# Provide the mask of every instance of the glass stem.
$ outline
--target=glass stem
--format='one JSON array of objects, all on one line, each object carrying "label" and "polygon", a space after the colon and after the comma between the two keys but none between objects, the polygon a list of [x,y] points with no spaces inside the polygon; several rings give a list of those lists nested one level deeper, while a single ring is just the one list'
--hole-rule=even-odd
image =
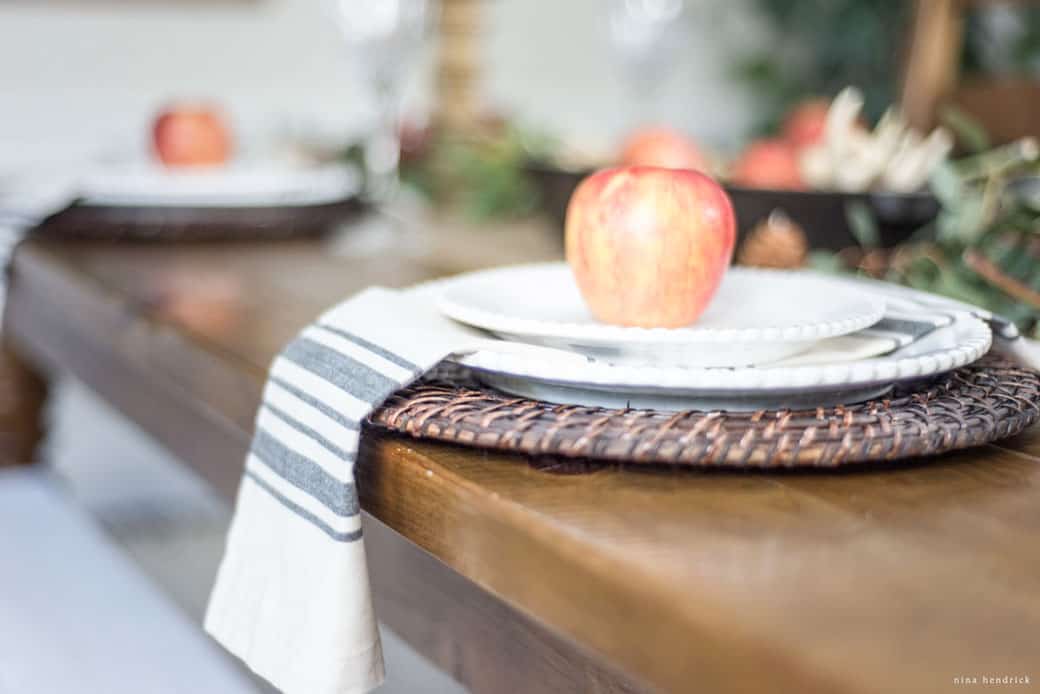
[{"label": "glass stem", "polygon": [[399,128],[399,101],[395,88],[386,80],[378,80],[374,88],[377,111],[377,121],[375,129],[364,145],[364,162],[366,179],[367,197],[373,202],[380,205],[390,202],[395,195],[399,186],[399,165],[400,151]]}]

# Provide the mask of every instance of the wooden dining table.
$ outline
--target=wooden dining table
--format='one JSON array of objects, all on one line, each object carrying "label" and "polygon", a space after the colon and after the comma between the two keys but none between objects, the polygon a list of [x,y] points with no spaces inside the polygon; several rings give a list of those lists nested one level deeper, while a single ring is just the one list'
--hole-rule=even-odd
[{"label": "wooden dining table", "polygon": [[[365,428],[357,472],[377,617],[419,651],[474,692],[948,692],[983,687],[988,678],[1018,678],[1011,690],[1028,689],[1040,680],[1040,428],[1001,442],[933,458],[835,471],[707,471],[615,465],[560,468],[548,461],[389,434],[372,426]],[[458,226],[434,219],[417,231],[372,237],[372,217],[356,212],[336,233],[298,240],[183,242],[34,239],[20,245],[12,265],[5,331],[11,352],[49,378],[68,373],[84,382],[231,500],[239,480],[267,367],[282,345],[323,310],[368,285],[400,286],[492,264],[557,257],[560,239],[540,224]]]}]

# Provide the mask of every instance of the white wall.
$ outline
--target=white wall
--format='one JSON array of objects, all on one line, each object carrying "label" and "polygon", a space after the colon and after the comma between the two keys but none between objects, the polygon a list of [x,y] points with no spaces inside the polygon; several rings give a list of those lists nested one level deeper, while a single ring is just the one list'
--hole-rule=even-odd
[{"label": "white wall", "polygon": [[488,47],[490,99],[528,121],[555,127],[562,133],[592,139],[615,137],[637,117],[671,123],[706,141],[731,146],[754,120],[750,95],[732,81],[733,62],[744,53],[759,47],[765,31],[745,0],[686,0],[685,39],[674,66],[652,104],[634,104],[631,90],[614,61],[602,18],[607,0],[495,0],[488,3],[491,34]]},{"label": "white wall", "polygon": [[[322,0],[260,0],[250,3],[192,3],[83,0],[50,3],[45,0],[0,3],[0,159],[44,152],[72,155],[99,148],[124,152],[144,143],[150,117],[162,102],[177,97],[211,97],[226,105],[246,137],[268,134],[291,122],[314,121],[347,129],[360,127],[368,102],[353,85],[332,20]],[[487,90],[489,101],[519,114],[526,121],[586,140],[613,137],[632,111],[613,65],[599,19],[605,0],[487,0],[489,25]],[[710,141],[732,141],[749,121],[747,96],[727,79],[736,46],[754,41],[757,33],[744,4],[689,0],[689,36],[678,64],[661,94],[661,119],[671,121]]]},{"label": "white wall", "polygon": [[101,140],[111,147],[142,139],[151,116],[161,103],[173,97],[208,97],[220,100],[247,129],[272,126],[277,118],[308,112],[348,120],[355,105],[334,28],[316,0],[278,0],[214,5],[207,9],[199,3],[119,3],[87,1],[49,4],[44,0],[0,5],[0,138],[49,148],[58,145],[81,149]]}]

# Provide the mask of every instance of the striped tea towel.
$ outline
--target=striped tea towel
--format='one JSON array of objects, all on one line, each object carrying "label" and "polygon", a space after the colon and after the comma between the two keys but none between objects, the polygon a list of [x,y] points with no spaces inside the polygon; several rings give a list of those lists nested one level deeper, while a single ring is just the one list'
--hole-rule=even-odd
[{"label": "striped tea towel", "polygon": [[206,614],[205,629],[254,671],[288,694],[338,694],[367,691],[383,682],[383,668],[380,641],[373,616],[353,471],[362,420],[392,393],[417,378],[447,356],[473,342],[474,332],[439,315],[430,301],[392,290],[371,288],[328,311],[284,349],[272,365],[257,419],[224,555]]}]

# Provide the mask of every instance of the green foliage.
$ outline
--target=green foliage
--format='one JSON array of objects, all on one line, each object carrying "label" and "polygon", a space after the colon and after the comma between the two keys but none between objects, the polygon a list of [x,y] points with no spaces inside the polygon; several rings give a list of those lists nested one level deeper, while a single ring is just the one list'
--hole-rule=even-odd
[{"label": "green foliage", "polygon": [[987,308],[1017,323],[1024,332],[1036,335],[1040,326],[1040,231],[1040,213],[1035,200],[1015,185],[1034,180],[1039,188],[1038,175],[1036,141],[1024,140],[944,165],[936,171],[930,183],[942,206],[935,223],[918,234],[926,240],[908,243],[891,253],[886,279],[948,296]]},{"label": "green foliage", "polygon": [[884,279],[982,306],[1015,322],[1023,332],[1040,338],[1040,167],[1037,142],[1029,138],[939,166],[929,183],[942,208],[934,222],[916,232],[909,241],[892,250],[878,249],[870,229],[873,223],[868,209],[850,210],[850,224],[862,247],[836,254],[818,250],[810,255],[809,266],[827,272],[869,271],[877,277],[879,269]]},{"label": "green foliage", "polygon": [[[832,96],[846,85],[857,85],[865,95],[865,114],[873,123],[896,98],[904,43],[911,18],[912,3],[904,0],[754,0],[754,4],[773,29],[775,40],[737,65],[736,74],[759,98],[762,117],[758,125],[762,132],[774,131],[788,107],[809,96]],[[961,59],[962,72],[1036,73],[1040,68],[1040,7],[1016,7],[1017,27],[1008,34],[995,34],[984,18],[993,8],[982,8],[968,13]],[[975,151],[983,151],[988,145],[975,138],[961,138]]]},{"label": "green foliage", "polygon": [[860,245],[869,248],[875,247],[879,244],[880,232],[877,222],[869,206],[864,201],[856,200],[846,205],[846,215],[850,231]]},{"label": "green foliage", "polygon": [[521,217],[533,212],[539,204],[538,189],[524,168],[534,152],[548,150],[550,146],[544,138],[507,125],[500,133],[464,137],[451,134],[436,135],[425,157],[402,169],[402,179],[426,195],[437,204],[455,207],[465,216],[476,221]]},{"label": "green foliage", "polygon": [[994,11],[1013,12],[1016,19],[1016,25],[1009,31],[1006,25],[1002,31],[993,31],[993,27],[986,21],[987,13],[993,9],[984,7],[968,14],[965,31],[966,37],[962,47],[961,62],[962,73],[971,74],[975,73],[992,74],[1035,74],[1040,67],[1040,8],[1023,4],[1019,6],[1000,6]]},{"label": "green foliage", "polygon": [[956,106],[949,104],[941,109],[939,116],[942,124],[950,130],[967,151],[974,153],[979,153],[990,149],[992,143],[988,133],[979,121]]},{"label": "green foliage", "polygon": [[776,40],[738,64],[736,74],[759,98],[762,117],[757,127],[764,132],[774,130],[787,109],[797,101],[813,95],[832,96],[850,83],[859,87],[865,95],[865,116],[875,120],[893,100],[897,79],[903,30],[909,17],[910,3],[899,0],[754,0],[757,6],[773,28]]},{"label": "green foliage", "polygon": [[828,251],[818,250],[812,250],[809,254],[807,264],[811,269],[830,274],[848,274],[848,269],[839,255]]}]

